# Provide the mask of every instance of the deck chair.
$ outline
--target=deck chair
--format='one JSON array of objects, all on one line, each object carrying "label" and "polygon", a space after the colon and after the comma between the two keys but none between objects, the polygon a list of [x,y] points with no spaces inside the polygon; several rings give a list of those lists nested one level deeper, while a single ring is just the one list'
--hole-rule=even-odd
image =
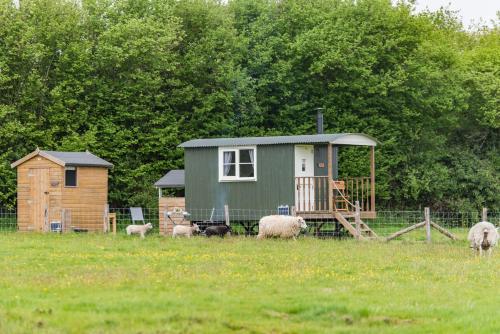
[{"label": "deck chair", "polygon": [[346,192],[346,185],[344,181],[332,181],[334,182],[333,193],[333,200],[334,210],[337,211],[349,211],[349,196]]},{"label": "deck chair", "polygon": [[132,220],[132,224],[135,224],[135,222],[142,222],[143,226],[145,223],[144,217],[143,215],[142,208],[140,207],[130,207],[130,211]]}]

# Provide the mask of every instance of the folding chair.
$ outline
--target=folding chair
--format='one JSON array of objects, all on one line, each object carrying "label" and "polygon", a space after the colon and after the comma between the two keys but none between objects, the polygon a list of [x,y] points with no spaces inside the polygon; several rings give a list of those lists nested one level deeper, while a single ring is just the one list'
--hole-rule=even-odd
[{"label": "folding chair", "polygon": [[135,222],[142,222],[143,226],[145,223],[144,217],[143,215],[142,208],[140,207],[130,207],[131,218],[132,220],[132,224],[135,224]]}]

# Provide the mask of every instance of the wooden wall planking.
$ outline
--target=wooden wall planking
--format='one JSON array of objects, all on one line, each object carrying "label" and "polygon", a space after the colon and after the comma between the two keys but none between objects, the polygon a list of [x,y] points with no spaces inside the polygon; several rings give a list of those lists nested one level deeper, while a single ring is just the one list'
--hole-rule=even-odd
[{"label": "wooden wall planking", "polygon": [[[77,167],[77,187],[67,187],[63,186],[62,193],[62,207],[70,211],[71,221],[69,223],[71,227],[85,229],[91,231],[103,231],[104,221],[104,212],[108,197],[108,172],[107,168],[97,167]],[[64,175],[62,179],[64,185]]]},{"label": "wooden wall planking", "polygon": [[[164,216],[165,211],[172,211],[177,209],[184,211],[185,209],[185,197],[160,197],[159,200],[159,227],[160,235],[172,235],[173,223],[167,217],[167,227],[165,232],[165,214]],[[178,223],[182,223],[182,214],[176,214],[171,217],[174,222]],[[189,221],[185,221],[186,225],[191,223]]]},{"label": "wooden wall planking", "polygon": [[[41,231],[43,228],[41,220],[43,216],[45,203],[49,206],[49,221],[57,219],[55,210],[50,210],[50,207],[56,207],[60,206],[61,194],[61,184],[56,184],[55,181],[61,175],[63,167],[43,157],[37,156],[29,160],[18,166],[17,170],[18,180],[18,199],[17,203],[18,211],[18,229],[21,231]],[[37,181],[32,178],[41,176],[39,170],[47,170],[47,175]],[[43,182],[33,189],[32,184]],[[49,198],[44,199],[45,195]],[[48,194],[43,194],[48,191]]]},{"label": "wooden wall planking", "polygon": [[[90,231],[103,231],[104,210],[108,199],[108,168],[96,167],[77,167],[77,187],[64,187],[65,178],[64,167],[41,156],[36,156],[17,166],[18,200],[18,230],[23,231],[40,231],[40,223],[39,218],[44,212],[44,199],[40,198],[38,194],[47,192],[46,202],[49,209],[49,221],[62,221],[62,209],[68,210],[67,217],[71,217],[71,226],[86,229]],[[39,175],[41,169],[48,169],[48,176],[41,178],[43,184],[34,187],[33,182],[37,183],[30,174]]]}]

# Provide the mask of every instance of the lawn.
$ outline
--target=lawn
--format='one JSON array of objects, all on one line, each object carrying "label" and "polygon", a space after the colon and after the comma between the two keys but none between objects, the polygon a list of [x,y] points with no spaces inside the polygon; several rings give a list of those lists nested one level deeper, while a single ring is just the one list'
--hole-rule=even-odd
[{"label": "lawn", "polygon": [[500,330],[499,304],[500,253],[489,260],[473,258],[465,242],[441,242],[429,245],[421,242],[396,241],[392,243],[321,240],[303,237],[297,241],[270,240],[258,241],[253,238],[235,237],[224,240],[198,238],[173,240],[150,235],[144,240],[118,235],[48,235],[0,233],[0,333],[7,333],[332,333],[453,333],[457,332],[494,333]]}]

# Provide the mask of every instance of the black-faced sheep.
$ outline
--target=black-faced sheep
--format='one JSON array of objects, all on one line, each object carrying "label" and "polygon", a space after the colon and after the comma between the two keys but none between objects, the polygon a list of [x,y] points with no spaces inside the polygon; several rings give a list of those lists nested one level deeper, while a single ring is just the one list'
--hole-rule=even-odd
[{"label": "black-faced sheep", "polygon": [[184,236],[188,237],[189,239],[194,233],[198,233],[201,231],[200,230],[197,224],[193,224],[192,226],[180,225],[175,225],[173,229],[173,237]]},{"label": "black-faced sheep", "polygon": [[259,232],[257,238],[261,239],[269,237],[292,238],[295,240],[299,233],[301,229],[306,229],[307,225],[302,217],[287,216],[277,215],[272,215],[270,216],[266,216],[260,219],[259,224]]},{"label": "black-faced sheep", "polygon": [[144,238],[146,233],[153,228],[152,224],[150,223],[143,225],[131,225],[127,226],[126,231],[127,235],[136,234],[140,234],[141,238]]},{"label": "black-faced sheep", "polygon": [[492,249],[497,245],[499,238],[499,234],[497,229],[491,223],[482,221],[476,224],[470,229],[468,236],[468,240],[470,243],[470,247],[474,249],[481,256],[483,255],[483,251],[487,251],[488,256],[491,256]]},{"label": "black-faced sheep", "polygon": [[205,229],[205,234],[207,237],[216,236],[220,236],[222,239],[227,233],[231,232],[231,227],[227,225],[220,225],[216,226],[210,226]]}]

